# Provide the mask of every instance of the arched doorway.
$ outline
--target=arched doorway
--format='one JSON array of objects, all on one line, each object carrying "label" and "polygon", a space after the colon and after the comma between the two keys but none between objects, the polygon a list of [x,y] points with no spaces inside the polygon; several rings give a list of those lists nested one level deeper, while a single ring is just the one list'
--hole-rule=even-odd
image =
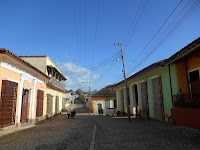
[{"label": "arched doorway", "polygon": [[102,108],[102,104],[100,103],[98,103],[97,106],[97,113],[98,111],[98,110]]}]

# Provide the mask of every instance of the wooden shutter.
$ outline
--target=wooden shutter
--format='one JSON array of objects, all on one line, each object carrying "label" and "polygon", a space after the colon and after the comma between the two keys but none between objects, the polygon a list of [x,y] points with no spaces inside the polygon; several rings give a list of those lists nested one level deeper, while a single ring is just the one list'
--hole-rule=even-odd
[{"label": "wooden shutter", "polygon": [[40,90],[37,90],[37,104],[36,113],[36,117],[40,117],[43,116],[43,107],[44,95],[44,91]]},{"label": "wooden shutter", "polygon": [[18,83],[13,82],[5,80],[2,80],[1,98],[0,103],[0,128],[2,128],[10,125],[15,124],[16,105],[17,97],[17,93]]},{"label": "wooden shutter", "polygon": [[50,114],[52,111],[52,95],[51,94],[47,94],[47,114]]}]

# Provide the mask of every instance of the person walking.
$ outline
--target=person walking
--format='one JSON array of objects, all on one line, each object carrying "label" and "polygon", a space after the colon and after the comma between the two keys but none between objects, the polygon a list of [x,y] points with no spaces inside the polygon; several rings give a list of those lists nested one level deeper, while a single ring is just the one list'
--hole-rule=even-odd
[{"label": "person walking", "polygon": [[101,114],[101,108],[98,109],[99,117]]},{"label": "person walking", "polygon": [[103,117],[103,109],[101,107],[101,113]]},{"label": "person walking", "polygon": [[69,120],[71,113],[71,108],[69,108],[67,112],[68,118]]}]

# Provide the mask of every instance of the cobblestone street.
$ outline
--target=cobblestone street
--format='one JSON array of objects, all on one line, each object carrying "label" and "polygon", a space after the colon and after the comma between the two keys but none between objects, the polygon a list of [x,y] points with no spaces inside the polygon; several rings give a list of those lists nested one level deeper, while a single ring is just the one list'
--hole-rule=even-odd
[{"label": "cobblestone street", "polygon": [[130,122],[126,119],[114,118],[106,116],[102,117],[103,116],[93,115],[89,116],[87,113],[77,114],[74,119],[67,119],[67,115],[64,114],[56,116],[44,121],[39,123],[34,127],[9,134],[0,137],[0,150],[14,149],[12,150],[21,149],[53,149],[51,150],[60,149],[78,149],[82,150],[95,149],[152,149],[167,149],[165,150],[174,149],[196,149],[200,150],[200,134],[199,130],[179,126],[175,126],[165,123],[155,121],[138,119],[134,119]]}]

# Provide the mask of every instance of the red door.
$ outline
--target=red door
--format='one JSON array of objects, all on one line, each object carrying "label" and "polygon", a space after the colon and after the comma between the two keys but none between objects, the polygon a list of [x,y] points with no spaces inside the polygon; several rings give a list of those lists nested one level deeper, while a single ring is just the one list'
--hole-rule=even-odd
[{"label": "red door", "polygon": [[28,120],[28,116],[27,118],[28,113],[27,115],[28,109],[28,104],[29,90],[25,89],[23,89],[22,103],[21,112],[21,123],[26,123]]},{"label": "red door", "polygon": [[40,90],[38,90],[37,93],[37,104],[36,113],[36,117],[40,117],[43,116],[43,107],[44,95],[44,91]]},{"label": "red door", "polygon": [[17,93],[18,83],[13,82],[6,80],[2,80],[1,96],[0,103],[0,128],[7,127],[5,126],[13,125],[15,123],[16,105],[17,97]]}]

